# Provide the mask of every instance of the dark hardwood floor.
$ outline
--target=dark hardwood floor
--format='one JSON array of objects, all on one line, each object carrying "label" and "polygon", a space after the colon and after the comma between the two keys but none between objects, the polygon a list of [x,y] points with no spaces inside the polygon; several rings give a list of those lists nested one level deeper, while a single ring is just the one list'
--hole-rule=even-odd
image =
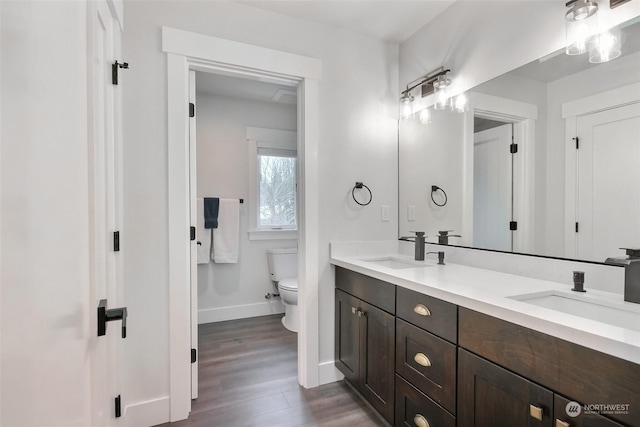
[{"label": "dark hardwood floor", "polygon": [[180,422],[163,424],[162,427],[189,427],[274,426],[381,426],[385,425],[369,407],[342,381],[325,385],[312,389],[304,389],[297,384],[297,335],[285,329],[280,322],[282,314],[262,317],[199,325],[199,398],[192,402],[192,411],[188,419]]}]

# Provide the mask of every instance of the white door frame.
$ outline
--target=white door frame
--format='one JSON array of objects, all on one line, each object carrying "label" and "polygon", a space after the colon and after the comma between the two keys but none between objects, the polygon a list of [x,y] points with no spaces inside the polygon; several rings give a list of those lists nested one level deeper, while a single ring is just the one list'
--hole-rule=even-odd
[{"label": "white door frame", "polygon": [[300,185],[299,210],[299,249],[298,253],[299,277],[298,305],[301,314],[298,337],[298,382],[306,388],[319,385],[318,288],[318,129],[318,83],[321,71],[321,60],[171,28],[162,27],[162,50],[167,53],[168,123],[169,306],[170,419],[176,421],[187,418],[191,408],[190,313],[189,168],[188,80],[189,70],[257,77],[273,81],[298,82],[298,149]]},{"label": "white door frame", "polygon": [[463,184],[463,218],[462,235],[465,243],[471,246],[473,231],[473,166],[474,144],[474,115],[486,118],[514,124],[514,138],[518,144],[518,153],[522,154],[514,158],[514,197],[512,202],[514,206],[514,218],[518,223],[518,232],[514,235],[512,251],[523,253],[531,253],[535,246],[535,235],[534,231],[535,209],[535,122],[538,118],[538,109],[536,105],[479,93],[470,93],[470,107],[465,117],[465,138],[463,152],[464,171]]}]

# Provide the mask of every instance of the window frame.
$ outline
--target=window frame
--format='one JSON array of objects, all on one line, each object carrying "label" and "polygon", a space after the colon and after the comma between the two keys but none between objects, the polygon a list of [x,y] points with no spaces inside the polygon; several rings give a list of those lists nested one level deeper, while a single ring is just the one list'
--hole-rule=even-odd
[{"label": "window frame", "polygon": [[[248,203],[248,209],[250,213],[249,226],[249,240],[265,240],[298,239],[299,211],[299,196],[298,191],[299,173],[297,149],[297,132],[265,128],[247,127],[247,138],[249,153],[249,177],[250,195]],[[259,214],[259,195],[258,148],[276,151],[280,150],[290,155],[286,157],[291,157],[290,153],[294,151],[296,160],[296,228],[277,228],[261,227],[258,222]]]}]

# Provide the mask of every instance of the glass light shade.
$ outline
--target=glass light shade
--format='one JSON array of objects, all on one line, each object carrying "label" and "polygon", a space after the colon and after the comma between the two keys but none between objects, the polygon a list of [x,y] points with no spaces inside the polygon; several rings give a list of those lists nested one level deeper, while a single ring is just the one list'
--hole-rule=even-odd
[{"label": "glass light shade", "polygon": [[424,108],[426,109],[421,110],[419,114],[419,120],[421,124],[427,124],[431,123],[431,114],[428,108]]},{"label": "glass light shade", "polygon": [[401,116],[403,120],[410,119],[413,115],[413,106],[412,104],[415,98],[410,92],[405,92],[400,99],[401,105]]},{"label": "glass light shade", "polygon": [[597,35],[594,39],[595,41],[593,46],[589,52],[589,62],[594,63],[603,63],[615,59],[621,55],[621,34],[619,29],[612,29]]},{"label": "glass light shade", "polygon": [[566,14],[566,53],[569,55],[577,55],[585,53],[593,47],[594,37],[598,32],[597,3],[583,0],[578,0]]},{"label": "glass light shade", "polygon": [[454,100],[452,104],[452,110],[456,112],[462,113],[468,111],[468,99],[465,93],[460,94],[454,98]]},{"label": "glass light shade", "polygon": [[451,99],[449,95],[449,88],[451,81],[445,75],[441,75],[433,84],[434,88],[434,109],[438,110],[442,110],[447,108],[451,106]]}]

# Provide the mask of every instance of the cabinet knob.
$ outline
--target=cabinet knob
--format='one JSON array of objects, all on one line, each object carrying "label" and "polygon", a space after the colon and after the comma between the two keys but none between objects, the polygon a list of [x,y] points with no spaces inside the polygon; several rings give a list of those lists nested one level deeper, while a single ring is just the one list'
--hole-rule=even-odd
[{"label": "cabinet knob", "polygon": [[426,418],[420,414],[416,414],[414,418],[414,424],[418,427],[430,427],[430,425]]},{"label": "cabinet knob", "polygon": [[557,419],[556,418],[555,427],[570,427],[570,424],[564,421]]},{"label": "cabinet knob", "polygon": [[431,362],[429,358],[425,355],[422,353],[416,353],[414,357],[414,361],[420,365],[425,367],[429,367],[431,366]]},{"label": "cabinet knob", "polygon": [[366,316],[366,313],[363,311],[358,309],[357,311],[358,317],[362,317]]},{"label": "cabinet knob", "polygon": [[539,407],[533,406],[535,405],[530,404],[530,416],[533,418],[541,421],[543,418],[543,409]]},{"label": "cabinet knob", "polygon": [[356,313],[360,310],[358,310],[354,307],[351,307],[351,310],[352,314],[358,314]]},{"label": "cabinet knob", "polygon": [[423,304],[419,304],[415,306],[413,310],[416,314],[423,316],[430,316],[431,314],[430,310],[424,305]]}]

